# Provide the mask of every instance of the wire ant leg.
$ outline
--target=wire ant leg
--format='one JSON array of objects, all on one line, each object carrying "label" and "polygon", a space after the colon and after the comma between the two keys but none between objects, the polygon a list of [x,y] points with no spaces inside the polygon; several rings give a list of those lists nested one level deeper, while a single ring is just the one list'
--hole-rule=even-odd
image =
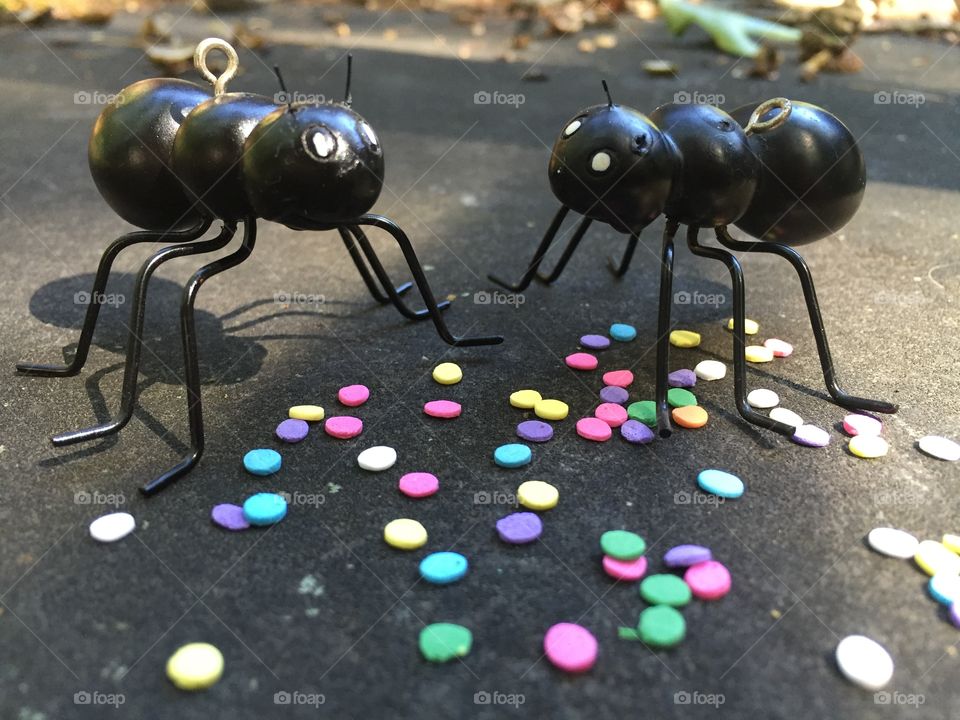
[{"label": "wire ant leg", "polygon": [[715,259],[724,263],[730,272],[733,297],[733,354],[735,397],[737,408],[741,416],[750,423],[772,430],[787,437],[792,437],[797,429],[793,426],[775,421],[755,411],[746,401],[746,387],[747,383],[745,350],[746,344],[745,321],[745,292],[742,268],[736,257],[722,249],[700,245],[698,239],[700,227],[692,226],[688,228],[687,240],[689,248],[694,255]]},{"label": "wire ant leg", "polygon": [[882,413],[895,413],[898,409],[898,405],[882,401],[851,396],[841,389],[836,379],[834,366],[816,293],[811,272],[801,255],[793,248],[773,242],[761,241],[752,243],[734,240],[725,227],[717,227],[716,234],[719,242],[730,249],[748,252],[765,252],[777,255],[789,261],[798,275],[802,288],[812,329],[816,343],[826,387],[837,405],[854,410],[863,410]]},{"label": "wire ant leg", "polygon": [[[374,300],[382,305],[392,302],[387,285],[381,290],[368,269],[355,239],[354,228],[338,227],[337,229],[363,281]],[[412,282],[407,282],[393,289],[398,296],[405,293],[413,286]]]},{"label": "wire ant leg", "polygon": [[68,377],[77,375],[85,364],[97,322],[101,304],[113,263],[122,250],[135,244],[147,242],[189,242],[197,239],[203,235],[211,225],[211,221],[204,219],[193,227],[182,231],[144,231],[125,234],[111,243],[103,253],[99,262],[91,291],[82,329],[76,348],[69,363],[64,365],[53,365],[22,362],[17,364],[17,370],[25,375],[51,377]]},{"label": "wire ant leg", "polygon": [[383,230],[390,234],[400,247],[410,269],[428,312],[441,338],[450,345],[461,347],[499,344],[503,342],[503,336],[467,337],[455,337],[447,327],[424,272],[411,242],[401,228],[388,218],[372,214],[366,214],[357,220],[357,225],[369,225]]},{"label": "wire ant leg", "polygon": [[[425,309],[417,311],[411,310],[399,295],[412,287],[412,283],[409,282],[395,289],[389,276],[379,259],[370,241],[358,226],[348,226],[348,231],[353,235],[378,279],[383,287],[388,297],[386,302],[392,302],[395,308],[405,317],[411,320],[422,320],[430,318],[429,311]],[[444,311],[450,306],[450,302],[445,300],[437,304],[439,310]]]},{"label": "wire ant leg", "polygon": [[562,205],[555,215],[552,221],[535,252],[533,258],[519,281],[515,285],[492,274],[487,277],[493,282],[513,292],[523,292],[530,284],[537,273],[538,268],[569,211],[568,207]]},{"label": "wire ant leg", "polygon": [[669,364],[669,337],[671,320],[674,249],[674,238],[679,228],[679,223],[668,218],[664,230],[661,255],[661,269],[656,356],[656,376],[655,380],[658,434],[665,439],[671,435],[670,412],[667,401]]},{"label": "wire ant leg", "polygon": [[536,279],[545,284],[549,285],[556,281],[562,273],[586,232],[589,227],[593,222],[591,218],[584,217],[566,246],[554,268],[549,274],[545,273],[536,273]]},{"label": "wire ant leg", "polygon": [[137,394],[137,382],[142,351],[142,336],[145,319],[147,289],[151,276],[160,265],[174,258],[219,250],[228,244],[236,229],[235,223],[225,223],[218,237],[206,241],[169,246],[157,252],[144,263],[138,275],[134,288],[134,299],[132,303],[120,410],[115,419],[94,427],[62,433],[52,437],[53,445],[60,447],[98,438],[117,432],[127,424],[132,416]]},{"label": "wire ant leg", "polygon": [[241,263],[249,257],[255,245],[257,230],[255,219],[249,218],[244,221],[244,234],[242,246],[229,255],[209,263],[195,272],[185,286],[181,302],[181,337],[183,346],[191,443],[191,450],[178,463],[142,487],[141,491],[146,495],[154,494],[190,471],[201,458],[204,448],[204,434],[202,410],[201,387],[195,323],[194,305],[200,288],[209,278]]},{"label": "wire ant leg", "polygon": [[627,246],[619,263],[616,262],[613,257],[608,257],[608,267],[615,277],[620,278],[624,276],[628,270],[632,260],[639,238],[637,233],[631,233],[628,242]]}]

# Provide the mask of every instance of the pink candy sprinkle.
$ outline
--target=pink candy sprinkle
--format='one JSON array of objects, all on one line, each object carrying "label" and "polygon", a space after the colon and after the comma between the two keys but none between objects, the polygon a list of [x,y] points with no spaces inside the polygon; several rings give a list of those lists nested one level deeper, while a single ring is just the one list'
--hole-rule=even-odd
[{"label": "pink candy sprinkle", "polygon": [[572,673],[580,673],[590,670],[596,662],[598,651],[598,642],[591,632],[582,626],[571,623],[558,623],[549,628],[544,637],[544,650],[547,657],[557,668]]},{"label": "pink candy sprinkle", "polygon": [[771,338],[764,341],[763,346],[773,351],[772,352],[775,357],[787,357],[793,353],[793,347],[791,344],[776,338]]},{"label": "pink candy sprinkle", "polygon": [[605,373],[602,378],[604,383],[609,386],[613,386],[625,388],[631,385],[634,380],[634,374],[629,370],[616,370]]},{"label": "pink candy sprinkle", "polygon": [[843,421],[843,428],[846,433],[852,436],[863,435],[880,435],[882,430],[882,426],[881,422],[869,416],[858,414],[848,414]]},{"label": "pink candy sprinkle", "polygon": [[462,407],[459,403],[447,400],[435,400],[424,403],[423,410],[426,415],[437,418],[448,419],[459,417],[461,415]]},{"label": "pink candy sprinkle", "polygon": [[587,353],[580,352],[569,355],[565,358],[565,362],[568,367],[577,370],[583,370],[587,371],[596,369],[598,365],[598,360],[594,355]]},{"label": "pink candy sprinkle", "polygon": [[635,581],[640,579],[645,575],[647,568],[647,558],[643,556],[631,561],[625,561],[604,555],[602,561],[602,565],[605,572],[610,576],[616,579],[626,581]]},{"label": "pink candy sprinkle", "polygon": [[324,424],[324,429],[327,434],[338,439],[348,439],[358,436],[363,430],[363,422],[358,418],[350,416],[332,416],[327,419]]},{"label": "pink candy sprinkle", "polygon": [[369,399],[370,391],[365,385],[352,385],[341,388],[338,393],[338,398],[339,402],[348,407],[357,407],[363,404]]},{"label": "pink candy sprinkle", "polygon": [[423,472],[413,472],[405,474],[401,477],[398,483],[398,487],[401,492],[411,498],[422,498],[430,496],[436,493],[439,488],[439,482],[437,477],[431,473]]},{"label": "pink candy sprinkle", "polygon": [[625,423],[628,418],[627,410],[621,405],[613,403],[602,403],[595,409],[595,416],[609,425],[613,428],[619,427]]},{"label": "pink candy sprinkle", "polygon": [[606,441],[610,439],[612,435],[612,431],[611,427],[607,422],[595,417],[589,417],[578,420],[576,424],[576,431],[582,437],[588,440],[600,442]]},{"label": "pink candy sprinkle", "polygon": [[724,596],[731,590],[731,576],[726,567],[718,561],[712,560],[690,566],[684,574],[684,580],[690,588],[694,596],[702,600],[715,600]]}]

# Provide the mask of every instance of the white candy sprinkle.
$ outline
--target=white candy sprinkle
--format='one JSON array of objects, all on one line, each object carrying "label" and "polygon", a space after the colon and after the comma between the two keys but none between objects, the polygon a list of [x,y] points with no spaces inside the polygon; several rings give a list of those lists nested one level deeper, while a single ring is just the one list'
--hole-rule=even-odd
[{"label": "white candy sprinkle", "polygon": [[919,449],[925,453],[935,458],[951,462],[960,460],[960,445],[952,440],[941,436],[929,435],[921,438],[918,442]]},{"label": "white candy sprinkle", "polygon": [[376,446],[367,449],[361,452],[357,459],[359,465],[362,469],[375,472],[382,471],[388,469],[394,465],[397,459],[397,451],[393,448],[386,446]]},{"label": "white candy sprinkle", "polygon": [[706,381],[719,380],[725,377],[727,370],[724,363],[716,360],[703,360],[695,366],[694,371],[698,378]]},{"label": "white candy sprinkle", "polygon": [[877,527],[868,533],[867,540],[870,547],[881,554],[900,559],[910,559],[915,555],[919,542],[917,538],[903,530],[886,527]]},{"label": "white candy sprinkle", "polygon": [[132,532],[136,526],[136,522],[133,516],[124,512],[118,512],[101,516],[90,523],[89,530],[91,537],[97,541],[106,543],[118,541]]},{"label": "white candy sprinkle", "polygon": [[786,408],[780,407],[776,407],[770,410],[769,415],[771,419],[791,426],[798,427],[804,424],[803,419],[796,413]]},{"label": "white candy sprinkle", "polygon": [[836,651],[836,661],[841,672],[852,682],[866,689],[875,691],[883,688],[892,678],[894,666],[891,656],[880,644],[862,635],[852,635],[843,639],[838,645]]},{"label": "white candy sprinkle", "polygon": [[779,396],[774,391],[766,389],[756,389],[747,394],[747,402],[751,407],[759,409],[767,409],[775,407],[779,404]]}]

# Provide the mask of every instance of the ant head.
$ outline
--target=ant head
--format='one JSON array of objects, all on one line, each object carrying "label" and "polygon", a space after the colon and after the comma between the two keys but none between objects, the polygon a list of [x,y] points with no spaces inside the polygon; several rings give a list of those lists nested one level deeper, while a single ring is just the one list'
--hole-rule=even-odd
[{"label": "ant head", "polygon": [[345,104],[335,103],[311,104],[300,103],[280,107],[262,120],[246,141],[243,170],[248,198],[258,216],[296,228],[341,224],[356,218],[370,210],[381,192],[384,172],[383,152],[376,135],[368,123]]},{"label": "ant head", "polygon": [[650,119],[633,109],[613,104],[611,99],[607,104],[596,105],[583,110],[566,123],[554,145],[549,166],[549,176],[552,190],[560,202],[583,215],[606,223],[623,232],[637,232],[662,213],[670,193],[672,181],[679,168],[679,156],[672,144]]}]

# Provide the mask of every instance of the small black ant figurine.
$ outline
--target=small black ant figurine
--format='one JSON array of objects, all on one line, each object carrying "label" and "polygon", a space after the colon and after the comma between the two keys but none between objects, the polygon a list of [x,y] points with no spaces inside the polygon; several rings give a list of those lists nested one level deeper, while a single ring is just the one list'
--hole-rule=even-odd
[{"label": "small black ant figurine", "polygon": [[[622,261],[608,263],[618,278],[627,271],[642,230],[662,213],[667,219],[662,246],[657,348],[656,397],[659,435],[671,435],[667,397],[674,238],[681,223],[688,225],[687,242],[693,254],[722,261],[730,271],[733,293],[735,396],[739,413],[749,422],[791,437],[796,429],[755,412],[746,401],[745,302],[743,274],[737,257],[722,249],[700,245],[698,238],[701,227],[712,227],[720,244],[735,251],[772,253],[787,259],[799,275],[827,387],[836,404],[851,409],[894,414],[897,405],[848,395],[838,385],[811,274],[801,255],[783,243],[802,244],[834,233],[852,217],[860,205],[866,182],[864,160],[854,137],[836,117],[815,105],[778,98],[728,113],[709,105],[666,104],[658,108],[649,118],[630,108],[614,104],[604,81],[607,103],[588,107],[569,120],[553,146],[549,167],[550,185],[561,205],[520,281],[512,285],[491,275],[489,279],[516,292],[524,290],[535,277],[548,284],[558,278],[593,220],[603,222],[630,236]],[[538,268],[570,208],[584,216],[551,273],[538,275]],[[734,240],[727,231],[730,223],[763,240],[751,243]]]},{"label": "small black ant figurine", "polygon": [[[274,221],[296,230],[337,230],[372,295],[381,303],[392,302],[403,315],[413,320],[432,319],[441,338],[454,347],[499,344],[502,336],[459,338],[450,333],[440,312],[450,303],[437,303],[409,238],[390,218],[368,213],[382,190],[384,170],[383,151],[371,126],[351,108],[349,58],[345,102],[278,104],[261,95],[224,92],[239,65],[236,51],[224,41],[212,37],[197,45],[194,64],[214,86],[214,94],[197,84],[176,79],[148,79],[127,87],[98,117],[89,142],[90,171],[100,193],[119,216],[146,231],[121,236],[106,249],[99,263],[81,335],[72,361],[64,367],[21,363],[17,369],[25,374],[62,377],[78,374],[86,361],[102,298],[114,259],[124,247],[143,242],[176,242],[152,255],[141,267],[134,289],[120,412],[115,419],[95,427],[56,435],[51,440],[58,447],[115,434],[131,420],[136,400],[148,282],[158,267],[173,258],[221,250],[232,240],[239,220],[245,224],[242,246],[233,253],[199,268],[188,281],[181,301],[181,330],[188,395],[191,450],[179,463],[142,487],[150,495],[190,471],[202,455],[204,444],[201,393],[193,308],[200,286],[211,277],[243,262],[254,249],[257,218]],[[414,313],[399,297],[411,283],[395,288],[360,227],[364,224],[385,230],[399,244],[426,307]],[[218,78],[206,67],[206,55],[217,48],[229,58],[227,70]],[[224,225],[215,239],[196,242],[218,218]],[[374,272],[376,282],[363,263],[364,256]]]}]

